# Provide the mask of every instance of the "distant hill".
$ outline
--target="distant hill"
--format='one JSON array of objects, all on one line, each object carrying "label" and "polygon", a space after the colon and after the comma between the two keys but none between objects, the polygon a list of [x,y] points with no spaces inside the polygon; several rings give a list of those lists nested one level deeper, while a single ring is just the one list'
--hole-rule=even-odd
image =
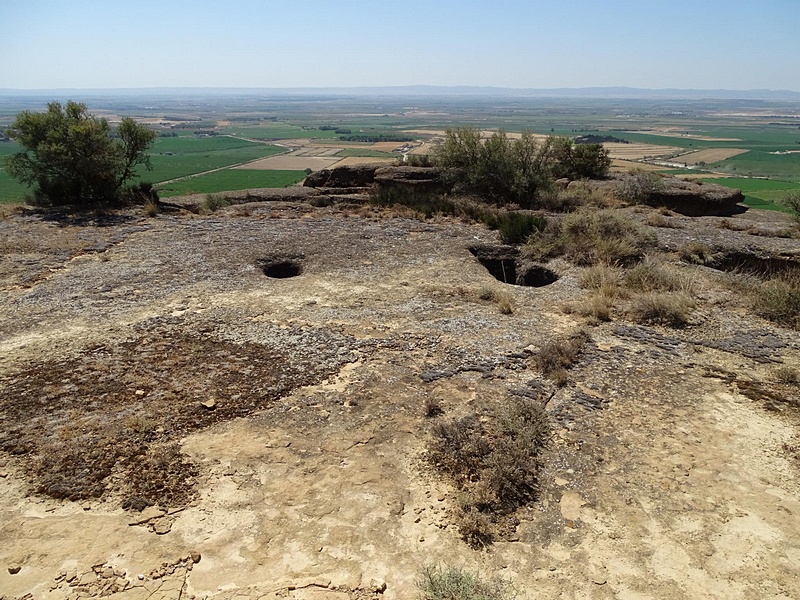
[{"label": "distant hill", "polygon": [[552,88],[548,89],[468,86],[435,86],[419,85],[415,86],[373,87],[239,88],[123,88],[91,89],[0,89],[0,97],[50,97],[68,94],[86,96],[117,96],[236,95],[266,94],[284,96],[310,95],[373,96],[468,96],[513,97],[593,98],[643,99],[686,99],[800,101],[800,91],[758,89],[752,90],[733,90],[719,89],[707,90],[685,89],[653,89],[621,87]]}]

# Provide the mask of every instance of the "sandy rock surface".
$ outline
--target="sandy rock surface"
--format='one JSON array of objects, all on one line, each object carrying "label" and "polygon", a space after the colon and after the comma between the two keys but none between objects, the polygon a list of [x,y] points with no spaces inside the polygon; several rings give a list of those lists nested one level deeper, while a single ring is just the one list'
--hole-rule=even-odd
[{"label": "sandy rock surface", "polygon": [[[540,288],[505,285],[491,276],[468,248],[499,241],[487,228],[448,220],[385,219],[289,202],[234,207],[206,217],[126,214],[100,220],[17,215],[0,221],[4,247],[0,264],[0,513],[0,598],[108,598],[115,600],[289,598],[322,600],[414,598],[421,566],[439,561],[513,579],[522,598],[796,599],[800,581],[800,464],[784,448],[798,442],[797,388],[786,388],[782,403],[768,395],[776,365],[800,366],[800,337],[738,309],[734,291],[719,284],[720,271],[693,266],[705,300],[684,329],[645,326],[618,319],[588,328],[592,340],[560,389],[539,374],[530,356],[547,341],[584,325],[577,315],[563,313],[563,304],[581,296],[578,269],[558,260],[549,265],[560,279]],[[424,456],[432,419],[425,416],[425,403],[435,399],[448,417],[543,387],[553,391],[547,408],[554,425],[540,498],[517,514],[519,525],[484,551],[467,547],[449,515],[458,508],[458,491],[432,471]],[[748,213],[741,232],[718,228],[717,220],[674,217],[682,227],[655,230],[664,248],[711,235],[721,244],[749,244],[790,256],[798,240],[758,236],[743,230],[771,226]],[[515,310],[507,315],[480,295],[488,287],[510,294]],[[267,266],[287,263],[300,272],[294,277],[267,277]]]}]

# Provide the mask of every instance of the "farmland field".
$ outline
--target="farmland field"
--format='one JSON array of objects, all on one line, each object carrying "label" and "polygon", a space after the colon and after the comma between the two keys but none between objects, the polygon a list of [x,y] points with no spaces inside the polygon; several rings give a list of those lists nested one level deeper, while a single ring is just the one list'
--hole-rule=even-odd
[{"label": "farmland field", "polygon": [[[246,177],[221,174],[197,175],[211,171],[295,171],[369,162],[393,163],[403,142],[379,141],[372,143],[367,140],[415,138],[418,145],[410,154],[427,154],[448,128],[467,126],[479,128],[486,138],[501,128],[513,139],[525,131],[533,132],[538,141],[551,134],[571,136],[586,135],[611,136],[626,140],[628,144],[607,143],[616,169],[635,168],[662,170],[690,177],[733,177],[732,185],[742,184],[735,176],[770,177],[784,186],[800,183],[800,155],[788,153],[800,150],[800,109],[793,103],[708,100],[653,100],[619,99],[428,96],[401,97],[243,96],[196,98],[189,104],[179,97],[155,99],[98,97],[84,100],[98,113],[114,120],[128,114],[156,128],[164,136],[157,139],[151,153],[154,171],[140,173],[142,179],[157,183],[190,177],[192,181],[160,186],[175,189],[210,184],[216,192],[221,180],[237,187],[246,184]],[[0,112],[0,128],[10,124],[16,112],[27,109],[42,110],[45,100],[9,98]],[[0,169],[0,202],[16,201],[27,191]],[[750,205],[771,206],[783,188],[746,191]],[[364,141],[345,141],[346,131]],[[14,145],[0,144],[1,155]],[[199,130],[210,131],[216,135],[194,135]],[[688,168],[676,170],[678,163]]]},{"label": "farmland field", "polygon": [[745,204],[753,208],[786,211],[779,203],[786,193],[793,190],[800,190],[800,183],[796,182],[747,178],[712,178],[705,181],[729,187],[740,189],[745,196]]},{"label": "farmland field", "polygon": [[3,162],[5,157],[19,151],[20,146],[13,142],[0,143],[0,203],[9,203],[21,201],[28,189],[28,187],[11,178],[5,170]]},{"label": "farmland field", "polygon": [[225,191],[260,188],[277,188],[292,185],[304,179],[306,175],[303,170],[281,170],[226,169],[201,175],[165,184],[158,192],[163,197],[168,197],[196,193],[213,193]]},{"label": "farmland field", "polygon": [[[238,140],[232,140],[239,144],[245,144],[230,147],[214,148],[219,142],[214,138],[197,139],[193,145],[187,146],[191,149],[167,154],[166,150],[161,151],[162,143],[157,143],[151,156],[153,170],[148,172],[142,168],[139,172],[142,179],[156,183],[220,168],[231,166],[285,152],[285,149],[275,146]],[[156,142],[162,142],[161,138]]]},{"label": "farmland field", "polygon": [[390,158],[397,159],[400,154],[369,149],[349,148],[345,148],[337,152],[335,156],[343,158],[348,157],[362,157],[385,158]]},{"label": "farmland field", "polygon": [[315,171],[327,168],[338,161],[339,157],[307,156],[291,154],[291,155],[274,156],[243,165],[233,168],[239,170],[303,170],[309,168]]},{"label": "farmland field", "polygon": [[748,150],[733,148],[709,148],[711,149],[700,150],[678,156],[674,158],[675,162],[683,163],[689,165],[697,165],[700,163],[708,163],[706,164],[716,163],[743,153],[748,152]]}]

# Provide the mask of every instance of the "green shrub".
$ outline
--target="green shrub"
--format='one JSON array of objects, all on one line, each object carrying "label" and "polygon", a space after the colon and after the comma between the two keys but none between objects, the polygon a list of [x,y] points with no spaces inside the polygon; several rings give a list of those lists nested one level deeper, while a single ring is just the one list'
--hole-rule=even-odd
[{"label": "green shrub", "polygon": [[421,214],[426,218],[430,218],[435,214],[454,214],[458,212],[455,203],[442,195],[419,191],[410,187],[398,186],[379,186],[370,194],[370,203],[377,206],[390,207],[397,205],[405,206]]},{"label": "green shrub", "polygon": [[217,193],[215,194],[207,194],[205,198],[200,205],[200,211],[202,214],[213,213],[220,209],[231,205],[231,202],[222,194]]},{"label": "green shrub", "polygon": [[796,190],[792,190],[785,193],[780,202],[784,206],[793,212],[795,220],[800,224],[800,191]]},{"label": "green shrub", "polygon": [[498,577],[486,579],[471,571],[450,566],[443,566],[425,565],[417,585],[420,592],[418,600],[512,600],[517,597],[517,593],[512,584]]},{"label": "green shrub", "polygon": [[555,178],[567,177],[571,179],[606,177],[610,164],[608,154],[601,145],[575,145],[571,139],[551,136],[540,145],[531,133],[524,132],[519,139],[510,140],[502,130],[483,141],[480,131],[474,128],[447,129],[444,143],[438,147],[433,157],[434,163],[442,167],[445,180],[458,192],[473,193],[494,204],[515,204],[525,208],[542,206],[545,198],[551,201],[558,196],[553,193],[553,182]]},{"label": "green shrub", "polygon": [[491,222],[499,231],[501,240],[505,243],[510,244],[517,244],[525,242],[534,232],[541,232],[546,228],[547,220],[543,216],[520,212],[513,211],[498,214]]}]

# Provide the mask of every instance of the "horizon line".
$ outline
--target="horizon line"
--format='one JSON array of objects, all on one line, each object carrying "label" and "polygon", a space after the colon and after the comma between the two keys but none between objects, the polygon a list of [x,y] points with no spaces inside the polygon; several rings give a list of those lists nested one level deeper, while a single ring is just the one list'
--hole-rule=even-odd
[{"label": "horizon line", "polygon": [[450,89],[501,90],[518,91],[575,91],[598,90],[621,90],[663,92],[685,91],[690,92],[787,92],[800,94],[800,91],[786,88],[697,88],[665,87],[657,88],[617,85],[538,87],[519,87],[471,84],[446,85],[424,84],[402,84],[400,85],[363,85],[341,86],[240,86],[195,85],[175,86],[161,86],[157,85],[110,87],[0,87],[0,93],[9,91],[20,92],[55,91],[109,91],[132,90],[284,90],[349,90],[372,89],[404,89],[417,88]]}]

